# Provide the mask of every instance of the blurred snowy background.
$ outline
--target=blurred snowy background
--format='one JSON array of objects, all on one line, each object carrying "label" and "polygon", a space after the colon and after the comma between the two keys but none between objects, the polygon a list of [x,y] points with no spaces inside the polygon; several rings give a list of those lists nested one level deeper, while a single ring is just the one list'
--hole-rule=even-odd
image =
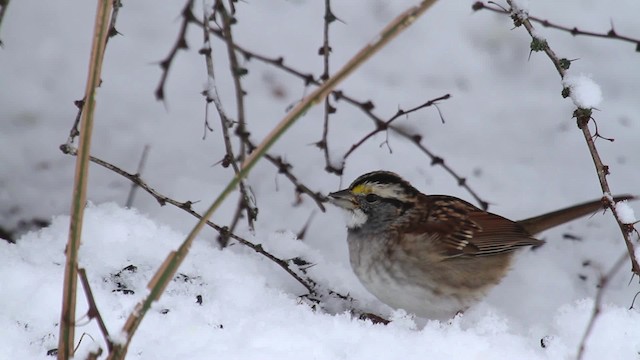
[{"label": "blurred snowy background", "polygon": [[[596,214],[541,235],[549,242],[540,250],[523,252],[509,277],[481,304],[450,323],[422,322],[390,309],[365,292],[349,268],[342,213],[331,207],[323,214],[308,196],[297,207],[293,186],[271,164],[262,161],[247,179],[260,209],[254,235],[242,223],[237,232],[285,259],[301,255],[315,264],[308,273],[328,288],[353,295],[359,307],[397,320],[387,327],[353,319],[349,315],[315,312],[297,299],[305,290],[277,266],[238,245],[219,251],[214,231],[205,229],[180,272],[189,276],[185,282],[174,282],[134,338],[128,357],[139,359],[216,358],[241,359],[300,358],[301,354],[314,359],[424,358],[561,359],[574,357],[590,313],[598,279],[626,250],[611,214]],[[443,1],[435,4],[419,21],[338,87],[347,95],[376,104],[373,112],[383,119],[447,93],[453,96],[439,105],[445,124],[434,107],[422,110],[394,123],[422,136],[424,145],[447,161],[490,206],[491,211],[516,220],[602,196],[585,140],[572,118],[573,104],[559,95],[563,86],[549,59],[541,53],[529,54],[530,37],[506,16],[486,11],[473,12],[469,1]],[[0,227],[11,230],[32,219],[53,220],[51,227],[19,237],[15,246],[0,241],[0,358],[46,358],[46,351],[56,347],[66,236],[75,158],[62,154],[57,147],[66,141],[77,110],[72,102],[83,97],[96,3],[74,0],[51,2],[12,1],[0,30],[4,46],[0,51]],[[203,140],[206,76],[201,29],[191,25],[186,36],[191,49],[179,53],[169,73],[164,104],[153,96],[161,75],[159,64],[177,39],[184,1],[125,1],[116,26],[122,35],[109,41],[98,100],[92,154],[134,173],[145,145],[151,146],[143,177],[158,192],[180,201],[198,201],[193,208],[203,211],[232,177],[232,169],[216,165],[225,155],[219,122],[212,104],[209,119],[215,129]],[[160,207],[152,197],[138,191],[132,211],[123,208],[131,183],[117,175],[92,164],[89,180],[89,206],[81,258],[110,331],[116,334],[140,296],[154,270],[197,221],[189,215],[171,206]],[[586,74],[602,87],[603,101],[594,113],[599,133],[616,141],[596,140],[600,153],[611,169],[610,184],[614,192],[640,194],[639,135],[640,54],[632,43],[578,36],[537,26],[559,56],[573,59],[571,74]],[[390,134],[387,148],[385,132],[368,141],[348,159],[343,178],[325,172],[324,155],[314,144],[322,138],[323,107],[317,106],[300,119],[272,150],[293,165],[292,172],[310,189],[325,193],[343,187],[363,172],[380,169],[398,172],[425,193],[449,194],[474,202],[470,194],[408,141]],[[236,2],[238,23],[233,28],[237,44],[318,77],[324,68],[318,50],[322,43],[324,1],[269,1]],[[626,263],[605,291],[605,308],[587,345],[586,358],[637,359],[640,348],[640,316],[637,309],[627,310],[639,288]],[[299,79],[254,59],[245,62],[246,117],[253,141],[258,142],[284,116],[288,108],[311,90]],[[382,27],[416,1],[375,1],[334,1],[332,11],[340,20],[330,27],[332,73],[375,36]],[[640,38],[638,1],[531,1],[530,14],[565,26],[605,33],[613,26],[619,34]],[[330,117],[329,149],[335,160],[374,127],[362,111],[344,102],[333,102],[338,111]],[[212,40],[219,94],[228,113],[235,118],[235,99],[224,42]],[[103,341],[93,322],[76,330],[90,334],[78,348],[84,353]],[[225,226],[233,216],[238,199],[231,197],[211,220]],[[294,238],[314,213],[302,243]],[[84,299],[79,300],[78,318],[84,314]],[[120,283],[135,294],[115,291]],[[201,16],[203,3],[195,2],[194,11]],[[129,265],[136,266],[137,272],[119,271]],[[195,303],[196,294],[204,298],[202,306]]]}]

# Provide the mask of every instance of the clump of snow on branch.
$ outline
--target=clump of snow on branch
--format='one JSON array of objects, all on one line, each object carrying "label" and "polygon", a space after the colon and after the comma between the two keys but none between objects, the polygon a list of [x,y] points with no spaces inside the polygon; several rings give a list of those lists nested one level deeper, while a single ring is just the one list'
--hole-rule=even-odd
[{"label": "clump of snow on branch", "polygon": [[582,74],[575,76],[566,76],[563,82],[563,86],[570,89],[570,96],[576,106],[580,108],[589,109],[597,107],[602,102],[602,92],[600,86],[593,81],[589,76]]},{"label": "clump of snow on branch", "polygon": [[632,224],[637,222],[634,211],[628,204],[627,201],[621,201],[616,203],[615,210],[618,217],[623,224]]},{"label": "clump of snow on branch", "polygon": [[529,1],[527,0],[512,0],[511,3],[512,10],[512,14],[517,15],[520,20],[524,20],[528,18],[529,10]]}]

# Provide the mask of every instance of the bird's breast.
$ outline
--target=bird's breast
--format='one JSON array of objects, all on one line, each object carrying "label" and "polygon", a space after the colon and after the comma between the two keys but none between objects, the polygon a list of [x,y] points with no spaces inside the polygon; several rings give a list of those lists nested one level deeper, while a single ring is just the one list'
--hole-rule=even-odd
[{"label": "bird's breast", "polygon": [[367,290],[384,303],[396,309],[403,309],[420,317],[443,320],[453,317],[456,313],[469,307],[477,299],[470,299],[437,290],[439,286],[431,281],[428,274],[418,275],[413,271],[390,257],[388,248],[383,241],[379,241],[372,237],[350,234],[348,238],[351,265],[356,275]]}]

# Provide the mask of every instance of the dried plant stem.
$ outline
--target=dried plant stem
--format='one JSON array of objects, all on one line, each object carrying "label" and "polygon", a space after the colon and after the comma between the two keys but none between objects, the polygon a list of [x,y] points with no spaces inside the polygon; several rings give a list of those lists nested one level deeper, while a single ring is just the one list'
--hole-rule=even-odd
[{"label": "dried plant stem", "polygon": [[350,60],[344,67],[291,110],[244,162],[239,173],[233,178],[214,202],[205,212],[181,245],[178,250],[171,252],[154,276],[148,285],[149,295],[138,304],[127,320],[122,330],[128,336],[125,344],[116,344],[108,359],[120,359],[124,358],[131,340],[142,320],[154,301],[158,300],[187,254],[195,238],[209,219],[230,193],[232,193],[242,178],[246,176],[257,162],[294,122],[312,106],[324,100],[331,90],[402,31],[409,26],[433,4],[436,0],[424,0],[420,4],[409,9],[392,21],[381,33],[377,40],[367,45]]},{"label": "dried plant stem", "polygon": [[88,77],[86,85],[84,110],[82,114],[80,138],[76,165],[70,224],[69,237],[66,247],[66,258],[63,288],[63,292],[58,351],[58,359],[67,359],[73,356],[75,327],[75,314],[76,310],[78,249],[81,241],[82,224],[86,197],[87,180],[89,172],[89,158],[95,106],[96,90],[100,83],[102,66],[113,6],[113,0],[102,0],[98,2],[94,26],[93,39]]}]

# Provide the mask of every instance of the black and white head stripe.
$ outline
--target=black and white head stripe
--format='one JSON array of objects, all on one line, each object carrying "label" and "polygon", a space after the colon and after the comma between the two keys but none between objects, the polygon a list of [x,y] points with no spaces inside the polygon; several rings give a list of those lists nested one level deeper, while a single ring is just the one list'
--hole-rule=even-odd
[{"label": "black and white head stripe", "polygon": [[359,177],[351,184],[349,188],[354,195],[364,195],[373,193],[383,198],[394,199],[405,201],[416,196],[419,192],[406,181],[396,174],[392,172],[384,171],[375,171],[363,175]]}]

